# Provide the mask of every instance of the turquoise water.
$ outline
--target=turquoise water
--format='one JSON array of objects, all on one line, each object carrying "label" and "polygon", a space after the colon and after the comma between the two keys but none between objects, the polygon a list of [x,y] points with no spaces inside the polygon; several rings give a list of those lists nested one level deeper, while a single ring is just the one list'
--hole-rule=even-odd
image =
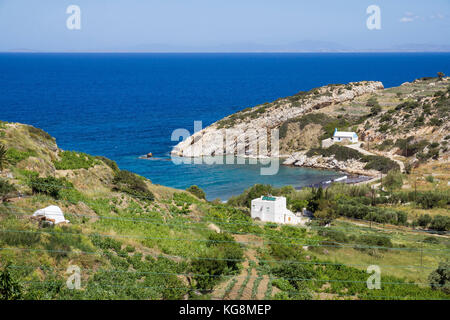
[{"label": "turquoise water", "polygon": [[[178,128],[185,128],[192,132],[195,120],[201,120],[205,126],[225,116],[242,109],[326,84],[365,80],[380,80],[387,88],[425,76],[433,76],[439,71],[450,74],[450,53],[359,54],[48,54],[6,53],[0,55],[0,120],[27,123],[42,128],[57,138],[58,145],[65,150],[77,150],[96,155],[102,155],[117,161],[121,168],[131,170],[149,178],[155,183],[182,189],[196,183],[205,190],[209,199],[220,198],[225,199],[256,183],[269,183],[276,186],[289,185],[300,187],[339,176],[334,172],[287,167],[281,167],[276,176],[260,176],[258,165],[174,165],[169,159],[169,152],[176,143],[170,140],[172,131]],[[143,160],[138,157],[149,152],[165,160]]]}]

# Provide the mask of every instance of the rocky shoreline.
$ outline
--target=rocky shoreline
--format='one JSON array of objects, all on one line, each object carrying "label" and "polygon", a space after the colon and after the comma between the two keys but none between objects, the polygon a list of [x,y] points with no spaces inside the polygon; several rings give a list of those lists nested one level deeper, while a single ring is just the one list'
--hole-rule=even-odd
[{"label": "rocky shoreline", "polygon": [[295,166],[319,169],[329,169],[343,172],[347,173],[351,175],[363,176],[376,177],[379,175],[379,172],[375,170],[368,170],[364,169],[366,164],[355,159],[350,159],[343,161],[336,160],[334,157],[314,156],[306,156],[307,151],[301,151],[293,154],[288,157],[282,164]]}]

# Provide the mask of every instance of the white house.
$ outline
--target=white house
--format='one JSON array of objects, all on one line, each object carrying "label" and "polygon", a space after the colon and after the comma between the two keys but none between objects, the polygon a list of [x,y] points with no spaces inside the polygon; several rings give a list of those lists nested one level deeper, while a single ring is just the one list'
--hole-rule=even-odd
[{"label": "white house", "polygon": [[356,133],[354,132],[350,132],[338,131],[336,127],[333,136],[333,141],[335,142],[339,142],[348,141],[354,143],[358,142],[358,137]]},{"label": "white house", "polygon": [[286,208],[286,198],[284,197],[260,196],[262,197],[255,199],[251,200],[251,216],[253,219],[257,218],[262,221],[278,223],[287,224],[297,224],[303,222],[302,218],[296,215]]}]

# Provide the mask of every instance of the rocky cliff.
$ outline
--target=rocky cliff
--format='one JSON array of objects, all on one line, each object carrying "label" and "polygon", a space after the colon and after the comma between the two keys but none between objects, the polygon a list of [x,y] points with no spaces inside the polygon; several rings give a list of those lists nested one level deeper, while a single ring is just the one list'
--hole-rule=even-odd
[{"label": "rocky cliff", "polygon": [[[354,99],[359,96],[383,89],[382,82],[364,81],[346,84],[330,85],[314,89],[307,92],[302,92],[290,97],[279,99],[273,102],[246,109],[218,121],[191,136],[174,147],[172,154],[178,156],[188,157],[211,156],[237,154],[239,148],[245,149],[245,156],[258,156],[257,140],[262,131],[279,128],[283,123],[313,111]],[[269,156],[276,156],[280,155],[274,150],[269,150]],[[244,142],[242,146],[237,146],[240,141]]]}]

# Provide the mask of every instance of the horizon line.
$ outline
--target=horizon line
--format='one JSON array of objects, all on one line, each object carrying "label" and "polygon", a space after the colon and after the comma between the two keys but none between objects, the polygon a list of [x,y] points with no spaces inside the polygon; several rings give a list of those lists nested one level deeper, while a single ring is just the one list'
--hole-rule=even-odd
[{"label": "horizon line", "polygon": [[302,53],[321,53],[325,54],[330,53],[397,53],[450,53],[450,50],[431,51],[419,50],[406,50],[402,51],[390,50],[366,50],[344,51],[275,51],[136,51],[126,50],[120,51],[92,50],[82,51],[84,50],[76,51],[52,51],[22,50],[0,50],[0,54],[3,53],[28,53],[32,54],[47,53],[93,53],[91,54],[100,53],[109,53],[113,54],[118,53],[153,53],[176,54],[221,54],[228,53],[226,54],[254,53],[258,53],[262,54],[267,53],[281,53],[285,54]]}]

